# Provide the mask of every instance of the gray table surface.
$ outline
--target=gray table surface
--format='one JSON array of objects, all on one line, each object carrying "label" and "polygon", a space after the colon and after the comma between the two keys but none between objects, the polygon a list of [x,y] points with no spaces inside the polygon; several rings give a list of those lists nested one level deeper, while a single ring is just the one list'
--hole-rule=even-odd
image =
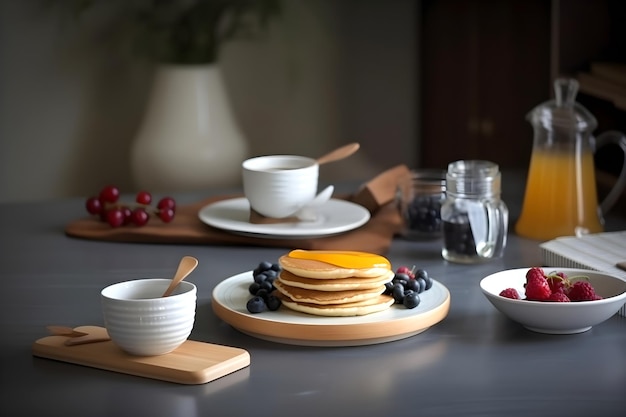
[{"label": "gray table surface", "polygon": [[[262,260],[275,260],[287,250],[280,248],[108,243],[67,238],[62,231],[68,221],[84,215],[83,199],[68,199],[39,203],[0,204],[0,317],[2,382],[0,416],[276,416],[288,415],[311,416],[329,415],[358,416],[622,416],[626,415],[626,318],[617,315],[583,334],[559,336],[533,333],[506,319],[488,302],[479,289],[479,281],[488,274],[504,269],[533,266],[541,263],[538,243],[510,234],[504,259],[472,266],[445,263],[440,256],[440,242],[415,242],[395,239],[387,256],[394,265],[419,265],[447,287],[451,294],[451,311],[443,321],[420,334],[396,342],[356,347],[305,347],[274,343],[244,335],[217,318],[211,310],[211,291],[221,280],[254,267]],[[30,348],[35,340],[46,335],[46,325],[103,325],[98,294],[105,285],[128,279],[170,275],[183,254],[198,257],[200,265],[188,279],[198,285],[199,295],[196,324],[190,339],[244,348],[251,354],[251,366],[205,385],[182,385],[33,357]],[[511,210],[511,223],[519,213],[522,185],[508,185],[506,175],[503,179],[504,198]],[[608,217],[607,230],[626,230],[625,220]],[[197,194],[176,196],[180,204],[198,200]]]}]

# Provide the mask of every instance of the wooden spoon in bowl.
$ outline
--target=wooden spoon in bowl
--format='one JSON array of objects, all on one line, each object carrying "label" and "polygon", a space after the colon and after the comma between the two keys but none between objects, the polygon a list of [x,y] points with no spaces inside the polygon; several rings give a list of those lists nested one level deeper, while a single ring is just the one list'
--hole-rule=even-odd
[{"label": "wooden spoon in bowl", "polygon": [[182,281],[195,269],[198,264],[198,260],[196,258],[189,256],[184,256],[181,260],[175,275],[170,284],[166,290],[161,297],[166,297],[170,295],[181,281]]},{"label": "wooden spoon in bowl", "polygon": [[351,143],[346,145],[345,145],[338,148],[320,157],[316,160],[319,165],[325,164],[347,158],[357,151],[360,147],[360,143]]}]

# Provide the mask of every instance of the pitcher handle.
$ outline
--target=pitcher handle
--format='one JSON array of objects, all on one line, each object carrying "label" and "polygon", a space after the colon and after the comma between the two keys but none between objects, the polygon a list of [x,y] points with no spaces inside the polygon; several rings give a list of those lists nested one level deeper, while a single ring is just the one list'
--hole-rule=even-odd
[{"label": "pitcher handle", "polygon": [[626,135],[618,131],[606,131],[596,137],[596,149],[609,144],[615,144],[620,147],[624,155],[624,162],[619,176],[616,182],[610,191],[600,204],[600,208],[603,215],[609,211],[617,201],[620,195],[626,186]]}]

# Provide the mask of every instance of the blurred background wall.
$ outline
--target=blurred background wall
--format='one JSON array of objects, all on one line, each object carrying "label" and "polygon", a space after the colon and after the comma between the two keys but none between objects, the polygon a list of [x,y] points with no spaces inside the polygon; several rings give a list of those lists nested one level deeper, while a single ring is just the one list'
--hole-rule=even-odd
[{"label": "blurred background wall", "polygon": [[[320,173],[324,182],[364,180],[395,164],[444,169],[449,162],[459,159],[489,159],[504,169],[527,170],[532,149],[533,131],[525,116],[533,107],[553,97],[553,80],[560,75],[580,79],[578,99],[599,120],[596,133],[612,130],[626,131],[624,102],[625,71],[602,91],[583,81],[593,75],[594,63],[626,64],[626,3],[622,0],[283,0],[283,14],[273,21],[266,36],[250,41],[232,41],[221,49],[220,62],[236,118],[250,145],[250,156],[271,153],[294,153],[315,157],[348,142],[360,141],[362,150],[343,162],[324,166]],[[79,26],[68,10],[42,8],[42,3],[58,4],[68,0],[0,0],[0,201],[19,201],[95,194],[104,183],[115,183],[125,192],[135,191],[130,172],[130,145],[139,129],[150,89],[154,68],[118,47],[104,28],[107,16],[93,14]],[[622,165],[621,153],[608,148],[597,153],[596,166],[609,175],[600,181],[606,191],[615,182]]]},{"label": "blurred background wall", "polygon": [[[418,2],[411,0],[287,0],[280,17],[274,21],[267,36],[253,41],[232,41],[222,49],[220,62],[237,119],[250,144],[252,155],[267,153],[295,153],[316,157],[341,144],[357,141],[363,146],[356,155],[343,162],[324,166],[321,177],[326,181],[364,179],[398,163],[415,164],[418,159],[417,40]],[[105,183],[116,183],[125,193],[135,190],[130,173],[129,146],[140,124],[154,68],[119,51],[103,33],[73,24],[67,16],[45,8],[36,0],[20,1],[0,0],[0,202],[94,195]]]}]

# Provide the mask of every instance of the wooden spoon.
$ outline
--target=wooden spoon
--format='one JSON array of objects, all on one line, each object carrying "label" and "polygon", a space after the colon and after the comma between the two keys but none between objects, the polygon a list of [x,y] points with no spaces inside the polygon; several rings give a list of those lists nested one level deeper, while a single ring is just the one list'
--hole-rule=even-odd
[{"label": "wooden spoon", "polygon": [[100,342],[110,340],[108,333],[104,328],[93,326],[83,326],[75,329],[70,327],[52,325],[47,327],[48,331],[55,336],[64,336],[68,338],[64,341],[64,345],[71,346]]},{"label": "wooden spoon", "polygon": [[357,151],[360,147],[360,143],[351,143],[346,145],[345,145],[338,148],[318,158],[317,161],[318,165],[326,164],[327,163],[336,161],[347,158]]},{"label": "wooden spoon", "polygon": [[65,326],[50,325],[46,327],[49,332],[53,335],[72,337],[78,337],[85,336],[87,333],[77,331],[71,327]]},{"label": "wooden spoon", "polygon": [[195,269],[198,264],[198,260],[196,258],[189,256],[184,256],[181,260],[175,275],[170,284],[166,290],[161,297],[166,297],[170,295],[181,281],[182,281]]}]

